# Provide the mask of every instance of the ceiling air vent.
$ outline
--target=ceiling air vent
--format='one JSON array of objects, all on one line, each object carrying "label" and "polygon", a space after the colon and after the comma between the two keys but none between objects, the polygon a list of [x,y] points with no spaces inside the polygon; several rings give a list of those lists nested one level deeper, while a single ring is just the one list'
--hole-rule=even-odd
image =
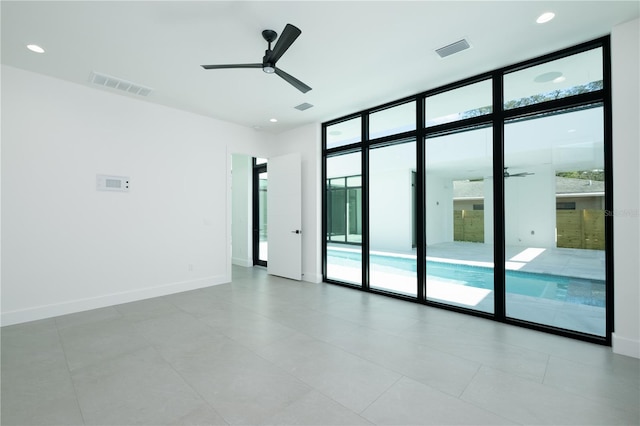
[{"label": "ceiling air vent", "polygon": [[92,71],[90,75],[89,80],[91,83],[105,87],[116,89],[133,94],[147,97],[153,90],[153,89],[125,80]]},{"label": "ceiling air vent", "polygon": [[436,49],[436,53],[442,58],[446,57],[467,49],[470,48],[470,45],[465,38],[460,40],[446,46]]},{"label": "ceiling air vent", "polygon": [[313,105],[305,102],[295,107],[295,109],[302,111],[306,110],[312,107],[313,107]]}]

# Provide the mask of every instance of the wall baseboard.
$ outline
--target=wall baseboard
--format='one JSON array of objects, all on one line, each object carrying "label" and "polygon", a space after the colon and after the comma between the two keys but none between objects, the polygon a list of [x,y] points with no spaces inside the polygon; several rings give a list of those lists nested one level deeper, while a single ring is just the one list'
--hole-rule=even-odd
[{"label": "wall baseboard", "polygon": [[322,282],[322,274],[320,274],[304,272],[302,280],[308,282],[314,283],[318,283]]},{"label": "wall baseboard", "polygon": [[640,358],[640,341],[626,338],[621,336],[616,335],[616,333],[612,333],[612,348],[614,353],[631,357],[636,358]]},{"label": "wall baseboard", "polygon": [[236,257],[232,258],[232,264],[244,267],[252,267],[253,265],[253,261],[252,259],[234,258]]},{"label": "wall baseboard", "polygon": [[90,298],[74,300],[57,304],[40,306],[6,312],[2,312],[0,319],[1,326],[5,326],[39,320],[69,314],[131,302],[213,286],[228,282],[223,274],[194,280],[166,284],[132,291],[116,293]]}]

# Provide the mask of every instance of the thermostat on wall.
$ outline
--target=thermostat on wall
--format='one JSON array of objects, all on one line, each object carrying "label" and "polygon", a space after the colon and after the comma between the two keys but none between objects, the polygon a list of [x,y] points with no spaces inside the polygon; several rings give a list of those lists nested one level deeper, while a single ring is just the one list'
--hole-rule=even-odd
[{"label": "thermostat on wall", "polygon": [[129,177],[118,176],[100,175],[96,175],[96,189],[100,191],[115,191],[128,192],[130,187],[130,181]]}]

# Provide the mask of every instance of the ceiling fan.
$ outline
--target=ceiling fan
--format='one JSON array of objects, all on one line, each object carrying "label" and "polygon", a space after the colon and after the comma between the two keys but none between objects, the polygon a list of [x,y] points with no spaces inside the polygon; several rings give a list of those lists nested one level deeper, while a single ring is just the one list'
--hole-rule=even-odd
[{"label": "ceiling fan", "polygon": [[508,172],[508,167],[504,167],[504,172],[503,174],[504,178],[515,177],[524,177],[530,175],[534,175],[534,173],[526,172],[517,173],[513,173],[513,174]]},{"label": "ceiling fan", "polygon": [[268,47],[262,60],[262,63],[242,64],[214,65],[201,65],[205,69],[244,68],[261,68],[267,74],[276,74],[295,87],[302,92],[305,93],[311,90],[311,88],[299,80],[277,67],[276,63],[289,48],[301,33],[301,30],[291,24],[287,24],[281,34],[272,51],[271,44],[278,36],[276,32],[272,30],[266,30],[262,31],[262,36],[268,43]]},{"label": "ceiling fan", "polygon": [[[509,173],[508,170],[509,167],[504,167],[503,177],[506,179],[506,178],[513,177],[523,177],[531,175],[533,175],[536,173],[527,172],[513,173]],[[492,176],[487,176],[486,178],[488,179],[492,179],[494,177]]]}]

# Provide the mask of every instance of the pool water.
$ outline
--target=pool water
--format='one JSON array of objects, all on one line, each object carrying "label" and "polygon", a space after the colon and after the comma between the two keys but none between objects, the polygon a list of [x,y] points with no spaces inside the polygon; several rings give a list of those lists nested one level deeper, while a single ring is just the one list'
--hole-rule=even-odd
[{"label": "pool water", "polygon": [[[506,274],[506,281],[507,293],[554,300],[577,304],[601,307],[605,307],[605,283],[601,280],[590,279],[508,270]],[[494,280],[494,273],[493,268],[470,265],[438,262],[427,260],[426,265],[427,278],[441,279],[472,287],[493,290]],[[370,261],[372,270],[379,270],[398,275],[415,277],[417,264],[414,256],[387,256],[376,254],[370,254]],[[360,269],[361,255],[358,251],[336,250],[329,249],[328,254],[328,264]]]}]

